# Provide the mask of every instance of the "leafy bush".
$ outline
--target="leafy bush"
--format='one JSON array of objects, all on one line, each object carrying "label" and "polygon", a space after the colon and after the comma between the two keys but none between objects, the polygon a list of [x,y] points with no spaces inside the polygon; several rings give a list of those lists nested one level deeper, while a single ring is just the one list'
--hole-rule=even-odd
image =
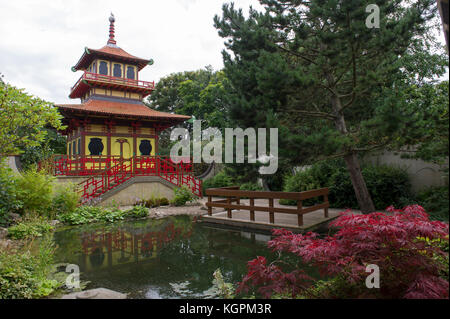
[{"label": "leafy bush", "polygon": [[160,199],[160,206],[166,206],[170,204],[168,199],[164,197],[163,197],[161,198]]},{"label": "leafy bush", "polygon": [[133,218],[143,218],[148,216],[148,209],[144,206],[138,205],[124,212],[124,216],[126,217]]},{"label": "leafy bush", "polygon": [[230,283],[225,282],[221,271],[219,267],[213,274],[214,279],[213,280],[213,285],[214,287],[217,291],[218,296],[223,299],[233,299],[235,296],[234,288],[232,284]]},{"label": "leafy bush", "polygon": [[53,253],[54,249],[51,240],[45,240],[40,244],[39,252],[35,255],[31,254],[29,250],[13,251],[0,251],[0,299],[38,298],[45,297],[51,294],[59,285],[58,281],[49,279],[50,269],[53,262]]},{"label": "leafy bush", "polygon": [[51,208],[52,202],[53,184],[54,178],[46,174],[33,170],[32,170],[21,173],[23,174],[17,178],[17,190],[18,188],[17,198],[23,202],[22,213],[31,212],[35,212],[41,215],[48,215]]},{"label": "leafy bush", "polygon": [[429,213],[431,218],[436,220],[447,221],[449,220],[449,186],[443,186],[441,187],[432,187],[422,191],[417,194],[417,203],[424,207]]},{"label": "leafy bush", "polygon": [[[326,187],[330,187],[331,184],[330,179],[337,171],[344,171],[345,167],[342,160],[335,160],[333,161],[327,161],[319,162],[309,167],[304,168],[296,173],[295,175],[286,175],[284,184],[283,191],[290,192],[299,192],[311,190]],[[307,199],[303,204],[307,206],[316,204],[320,199]],[[296,201],[283,199],[279,202],[285,205],[297,205]]]},{"label": "leafy bush", "polygon": [[247,182],[249,183],[245,183],[240,186],[240,190],[253,191],[261,191],[262,189],[263,188],[256,183]]},{"label": "leafy bush", "polygon": [[60,220],[66,224],[75,225],[85,224],[89,223],[98,222],[113,222],[125,219],[124,213],[120,209],[114,208],[106,208],[95,206],[79,206],[74,212],[61,215]]},{"label": "leafy bush", "polygon": [[[407,172],[401,169],[384,165],[378,166],[366,166],[362,168],[362,173],[376,209],[383,210],[390,205],[399,206],[403,203],[404,198],[412,198],[411,186]],[[329,199],[334,207],[349,208],[359,208],[350,178],[349,173],[345,170],[338,170],[331,176],[330,183],[330,192]]]},{"label": "leafy bush", "polygon": [[173,197],[172,203],[176,206],[182,206],[191,201],[194,199],[194,196],[189,188],[185,186],[181,186],[183,187],[175,188],[174,191],[174,199]]},{"label": "leafy bush", "polygon": [[[248,262],[248,273],[239,285],[238,293],[248,293],[251,289],[258,295],[268,298],[274,293],[289,294],[293,297],[301,296],[321,298],[428,298],[449,298],[448,265],[448,252],[441,247],[448,247],[448,237],[449,225],[439,221],[431,221],[422,206],[412,205],[399,211],[390,206],[388,210],[392,215],[377,212],[365,215],[343,214],[330,225],[339,229],[334,235],[321,239],[317,233],[297,234],[281,229],[272,231],[276,238],[268,242],[268,247],[280,253],[285,252],[296,254],[304,262],[320,270],[322,274],[334,278],[327,286],[320,282],[316,288],[310,284],[311,280],[303,271],[298,269],[286,274],[275,262],[267,266],[264,256]],[[369,263],[379,266],[382,283],[379,289],[368,289],[365,284],[367,276],[366,267]]]},{"label": "leafy bush", "polygon": [[65,223],[71,225],[78,225],[97,222],[104,222],[111,223],[122,220],[126,218],[142,218],[148,216],[148,210],[145,206],[141,205],[135,205],[134,207],[126,211],[123,211],[117,208],[106,208],[98,206],[81,206],[76,208],[73,212],[64,214],[60,216],[60,220]]},{"label": "leafy bush", "polygon": [[70,183],[64,184],[58,184],[55,186],[52,201],[52,213],[53,217],[63,215],[61,214],[71,213],[75,211],[80,201],[80,194],[76,190],[74,185]]},{"label": "leafy bush", "polygon": [[[291,176],[286,176],[285,180],[284,191],[294,192],[298,192],[325,187],[329,187],[329,199],[331,207],[350,208],[359,209],[350,176],[342,161],[333,161],[331,162],[324,162],[316,164]],[[362,167],[362,173],[376,209],[382,210],[391,205],[400,206],[412,198],[410,181],[406,172],[402,169],[383,165],[378,166],[366,166]],[[304,206],[313,205],[322,200],[321,197],[304,201]],[[280,204],[291,205],[296,205],[296,202],[291,200],[280,200]]]},{"label": "leafy bush", "polygon": [[17,194],[18,190],[17,181],[15,176],[12,170],[7,166],[5,162],[0,159],[0,226],[7,226],[9,222],[8,218],[8,214],[16,211],[20,209],[23,205],[22,201],[18,199]]},{"label": "leafy bush", "polygon": [[143,206],[149,208],[150,208],[169,205],[169,201],[168,199],[164,197],[160,198],[153,197],[147,200],[142,200],[138,199],[134,204],[134,206]]},{"label": "leafy bush", "polygon": [[53,226],[45,219],[40,217],[27,217],[17,224],[8,228],[8,236],[13,239],[27,239],[36,237],[40,237],[49,232],[53,230]]},{"label": "leafy bush", "polygon": [[214,188],[232,186],[234,185],[234,182],[232,178],[223,171],[222,171],[218,173],[218,174],[211,178],[206,180],[202,182],[202,188],[203,194],[205,194],[205,190],[209,188]]}]

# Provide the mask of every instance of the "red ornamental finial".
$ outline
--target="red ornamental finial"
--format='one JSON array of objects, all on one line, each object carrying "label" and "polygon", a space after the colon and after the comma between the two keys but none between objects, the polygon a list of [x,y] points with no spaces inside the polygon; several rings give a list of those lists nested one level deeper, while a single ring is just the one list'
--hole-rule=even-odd
[{"label": "red ornamental finial", "polygon": [[114,38],[114,25],[115,19],[113,14],[111,12],[111,16],[109,18],[110,23],[109,34],[109,38],[107,44],[110,45],[115,45],[116,43],[115,39]]}]

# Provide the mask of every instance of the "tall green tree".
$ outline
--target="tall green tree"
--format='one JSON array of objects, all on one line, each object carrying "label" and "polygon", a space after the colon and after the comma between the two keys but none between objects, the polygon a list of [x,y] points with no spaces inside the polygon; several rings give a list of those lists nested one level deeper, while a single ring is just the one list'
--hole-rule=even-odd
[{"label": "tall green tree", "polygon": [[0,156],[22,153],[25,148],[30,147],[36,147],[41,145],[47,135],[46,127],[52,127],[56,129],[62,129],[61,116],[55,107],[50,103],[26,93],[23,89],[19,89],[0,80]]},{"label": "tall green tree", "polygon": [[260,13],[250,8],[248,18],[232,4],[224,4],[222,17],[216,16],[214,21],[220,36],[226,39],[223,55],[226,75],[232,86],[230,116],[243,126],[266,127],[270,124],[280,127],[280,155],[290,158],[292,164],[304,164],[309,161],[332,157],[342,157],[345,161],[360,208],[364,212],[374,211],[374,206],[362,174],[358,155],[378,148],[387,147],[406,132],[408,103],[401,91],[413,84],[441,75],[445,72],[446,58],[432,37],[430,30],[435,27],[436,6],[433,0],[402,1],[398,0],[377,0],[369,2],[379,7],[379,27],[369,28],[365,21],[373,22],[370,10],[366,13],[367,1],[357,0],[259,0],[266,10]]},{"label": "tall green tree", "polygon": [[414,85],[410,86],[404,93],[409,102],[408,109],[409,113],[407,117],[408,119],[407,132],[398,140],[398,144],[405,150],[409,151],[406,157],[419,159],[441,165],[448,163],[449,151],[449,81],[443,81],[439,83],[426,83],[420,86]]},{"label": "tall green tree", "polygon": [[22,168],[26,170],[32,166],[49,157],[54,154],[65,154],[67,145],[67,138],[61,134],[55,129],[51,128],[44,128],[46,134],[43,140],[39,145],[35,146],[28,146],[24,148],[20,158]]},{"label": "tall green tree", "polygon": [[[188,71],[171,74],[161,79],[156,86],[154,91],[150,97],[145,101],[146,105],[157,110],[192,116],[196,119],[202,121],[202,130],[212,126],[221,129],[227,127],[227,119],[228,105],[226,91],[229,84],[224,72],[220,71],[214,71],[209,65],[206,68],[194,71]],[[167,130],[160,135],[160,149],[162,154],[167,155],[169,154],[172,143],[169,139],[171,133]],[[187,121],[180,125],[192,131],[192,121]]]}]

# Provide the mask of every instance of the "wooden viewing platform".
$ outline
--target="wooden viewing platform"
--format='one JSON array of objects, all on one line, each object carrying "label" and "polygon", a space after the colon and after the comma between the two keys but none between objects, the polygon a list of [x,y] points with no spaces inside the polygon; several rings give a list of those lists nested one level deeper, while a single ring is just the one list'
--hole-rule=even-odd
[{"label": "wooden viewing platform", "polygon": [[[233,187],[215,188],[207,189],[206,194],[208,198],[206,205],[208,209],[208,214],[201,217],[203,222],[232,226],[242,228],[269,231],[274,228],[284,228],[296,232],[302,232],[317,228],[319,226],[337,217],[344,210],[333,209],[329,209],[328,195],[329,190],[326,188],[302,192],[241,191],[238,186]],[[307,207],[302,206],[304,200],[318,197],[323,197],[322,203]],[[287,199],[297,201],[297,206],[289,206],[279,204],[279,199]],[[213,197],[220,197],[214,200]]]}]

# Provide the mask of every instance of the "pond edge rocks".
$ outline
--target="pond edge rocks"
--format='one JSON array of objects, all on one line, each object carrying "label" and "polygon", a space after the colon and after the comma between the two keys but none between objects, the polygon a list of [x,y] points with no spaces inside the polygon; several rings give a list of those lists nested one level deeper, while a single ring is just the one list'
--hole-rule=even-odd
[{"label": "pond edge rocks", "polygon": [[127,299],[127,295],[125,294],[108,289],[104,288],[95,288],[97,289],[92,289],[84,291],[71,293],[69,294],[64,295],[61,299]]}]

